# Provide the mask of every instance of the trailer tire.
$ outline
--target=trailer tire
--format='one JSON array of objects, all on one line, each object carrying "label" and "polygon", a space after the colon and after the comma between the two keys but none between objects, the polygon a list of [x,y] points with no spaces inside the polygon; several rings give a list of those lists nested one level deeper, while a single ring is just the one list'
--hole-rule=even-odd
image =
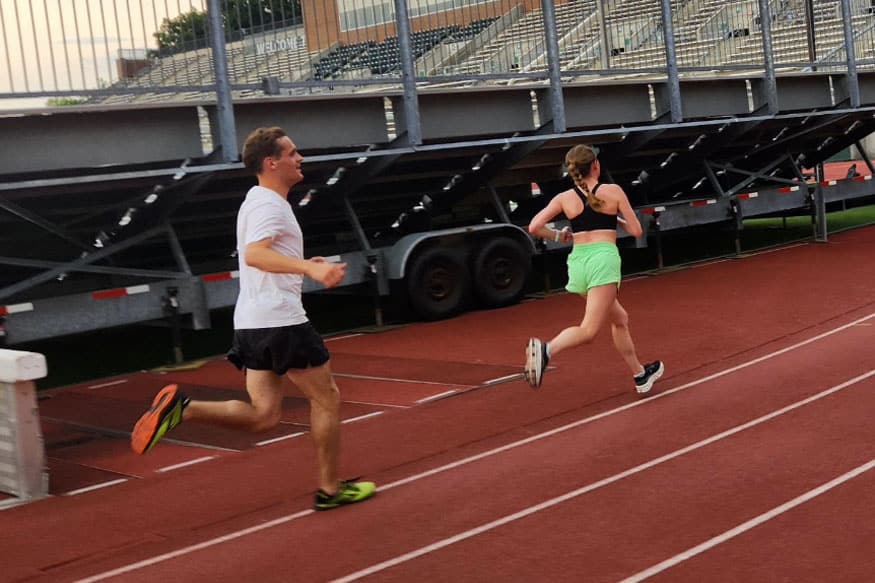
[{"label": "trailer tire", "polygon": [[432,247],[413,258],[407,279],[407,289],[411,306],[416,314],[423,319],[435,320],[449,317],[461,311],[464,307],[470,292],[470,278],[461,252],[439,247]]},{"label": "trailer tire", "polygon": [[518,240],[507,237],[498,237],[487,241],[476,252],[472,266],[474,290],[482,305],[489,307],[500,307],[517,303],[523,296],[531,270],[531,259],[529,254]]}]

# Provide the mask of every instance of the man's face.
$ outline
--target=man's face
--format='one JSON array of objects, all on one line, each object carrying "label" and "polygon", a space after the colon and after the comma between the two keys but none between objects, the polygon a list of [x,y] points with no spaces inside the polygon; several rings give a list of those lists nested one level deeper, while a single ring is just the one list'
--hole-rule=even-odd
[{"label": "man's face", "polygon": [[290,188],[303,180],[303,174],[301,169],[301,165],[303,158],[292,141],[287,135],[278,140],[281,149],[278,157],[266,159],[266,163],[270,165],[270,170],[276,174]]}]

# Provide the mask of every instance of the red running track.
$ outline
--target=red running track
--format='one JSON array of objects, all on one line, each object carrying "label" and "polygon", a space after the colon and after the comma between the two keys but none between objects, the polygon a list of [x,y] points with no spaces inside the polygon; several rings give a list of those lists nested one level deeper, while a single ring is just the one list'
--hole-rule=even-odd
[{"label": "red running track", "polygon": [[[474,313],[451,320],[332,342],[336,363],[382,362],[387,372],[398,355],[408,378],[420,370],[419,382],[444,382],[460,389],[453,396],[410,407],[384,408],[382,413],[344,426],[344,470],[376,480],[382,491],[368,503],[326,513],[309,511],[314,469],[307,438],[292,438],[237,453],[224,452],[202,463],[73,496],[60,496],[0,512],[3,581],[150,581],[173,578],[189,581],[442,581],[446,580],[565,581],[865,581],[874,570],[875,512],[875,426],[870,419],[875,400],[875,303],[871,297],[875,276],[870,266],[875,228],[836,235],[828,245],[807,244],[627,281],[622,292],[642,358],[663,357],[669,370],[649,399],[637,400],[606,333],[592,345],[559,355],[539,392],[517,380],[488,387],[470,370],[519,371],[523,342],[531,334],[547,336],[579,317],[583,302],[563,294],[502,310]],[[370,373],[354,377],[364,399]],[[150,459],[129,456],[130,465]]]}]

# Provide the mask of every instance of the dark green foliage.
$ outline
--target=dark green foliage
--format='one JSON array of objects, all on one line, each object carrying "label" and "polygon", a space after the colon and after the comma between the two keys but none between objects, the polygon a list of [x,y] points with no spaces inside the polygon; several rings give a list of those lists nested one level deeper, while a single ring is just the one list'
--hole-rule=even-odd
[{"label": "dark green foliage", "polygon": [[[226,36],[229,41],[237,40],[249,34],[300,24],[303,19],[299,0],[222,0],[223,20]],[[209,46],[209,26],[206,12],[193,9],[174,18],[165,18],[159,30],[154,34],[161,52],[166,54],[196,49]]]}]

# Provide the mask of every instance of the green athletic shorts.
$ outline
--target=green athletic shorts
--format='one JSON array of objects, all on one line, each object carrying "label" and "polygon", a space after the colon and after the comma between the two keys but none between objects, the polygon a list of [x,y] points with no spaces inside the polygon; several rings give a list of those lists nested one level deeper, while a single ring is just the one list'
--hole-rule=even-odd
[{"label": "green athletic shorts", "polygon": [[609,284],[615,284],[619,287],[621,279],[621,260],[617,246],[613,243],[605,242],[575,245],[567,259],[568,273],[568,282],[565,289],[569,292],[584,295],[593,287]]}]

